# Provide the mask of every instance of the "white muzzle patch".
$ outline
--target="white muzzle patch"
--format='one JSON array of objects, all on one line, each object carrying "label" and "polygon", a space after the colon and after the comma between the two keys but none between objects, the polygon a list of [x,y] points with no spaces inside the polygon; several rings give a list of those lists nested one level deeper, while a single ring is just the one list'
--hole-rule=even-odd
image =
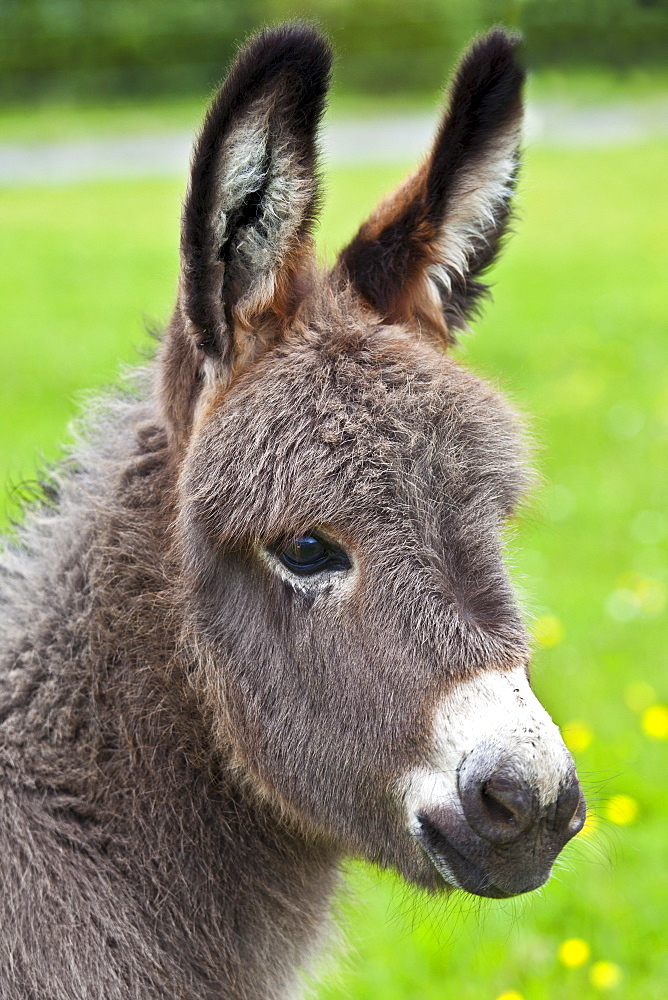
[{"label": "white muzzle patch", "polygon": [[489,671],[461,683],[438,705],[434,717],[428,764],[412,769],[401,783],[409,828],[414,833],[419,827],[418,815],[428,813],[436,807],[461,811],[458,788],[458,771],[466,758],[475,751],[481,765],[488,758],[490,771],[499,760],[510,761],[535,791],[541,806],[546,806],[556,801],[561,785],[573,771],[573,762],[558,729],[531,689],[524,668],[508,671]]}]

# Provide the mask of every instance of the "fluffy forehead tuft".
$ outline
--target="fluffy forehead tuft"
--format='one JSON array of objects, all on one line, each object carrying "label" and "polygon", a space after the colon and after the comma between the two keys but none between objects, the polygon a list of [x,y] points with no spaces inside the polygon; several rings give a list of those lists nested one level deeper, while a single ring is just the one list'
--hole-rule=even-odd
[{"label": "fluffy forehead tuft", "polygon": [[267,542],[318,525],[328,525],[346,535],[400,517],[416,521],[434,509],[487,511],[496,522],[513,507],[527,482],[522,436],[512,409],[489,385],[469,373],[448,356],[395,327],[356,325],[330,308],[298,326],[281,345],[270,351],[224,392],[212,385],[204,394],[194,437],[181,481],[185,503],[210,536],[220,540],[262,539]]}]

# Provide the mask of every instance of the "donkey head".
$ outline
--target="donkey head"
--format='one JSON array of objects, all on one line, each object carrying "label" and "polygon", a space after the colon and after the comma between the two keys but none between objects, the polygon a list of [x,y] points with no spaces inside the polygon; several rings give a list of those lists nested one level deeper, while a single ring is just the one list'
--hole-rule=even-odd
[{"label": "donkey head", "polygon": [[251,791],[278,806],[288,821],[340,848],[395,867],[416,884],[502,897],[527,891],[545,882],[557,853],[583,824],[585,808],[570,754],[528,684],[528,641],[502,561],[501,531],[527,481],[521,436],[513,412],[490,387],[461,368],[445,350],[485,290],[478,277],[493,259],[505,228],[516,171],[523,74],[515,59],[515,41],[497,30],[474,44],[457,72],[432,152],[416,173],[371,216],[328,274],[317,270],[310,233],[318,200],[314,142],[328,83],[330,51],[312,28],[292,25],[256,36],[238,58],[210,109],[197,144],[182,221],[180,296],[161,356],[161,393],[178,471],[176,534],[186,631],[198,661],[194,677],[218,746]]}]

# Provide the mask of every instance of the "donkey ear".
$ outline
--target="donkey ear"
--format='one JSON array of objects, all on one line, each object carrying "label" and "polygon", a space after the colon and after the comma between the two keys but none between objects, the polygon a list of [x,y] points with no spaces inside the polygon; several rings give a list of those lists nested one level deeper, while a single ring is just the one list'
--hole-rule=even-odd
[{"label": "donkey ear", "polygon": [[338,266],[369,305],[390,322],[408,323],[446,343],[452,340],[452,330],[463,327],[487,288],[478,278],[494,259],[507,224],[517,171],[524,73],[516,58],[517,39],[497,29],[475,42],[462,60],[451,87],[449,102],[428,160],[392,195],[384,200],[340,256]]},{"label": "donkey ear", "polygon": [[312,248],[309,234],[317,208],[316,133],[328,89],[331,55],[327,41],[309,25],[293,24],[258,33],[240,53],[220,91],[213,100],[194,150],[190,181],[182,215],[179,311],[197,347],[227,368],[248,362],[273,337],[298,298],[299,271],[311,264]]}]

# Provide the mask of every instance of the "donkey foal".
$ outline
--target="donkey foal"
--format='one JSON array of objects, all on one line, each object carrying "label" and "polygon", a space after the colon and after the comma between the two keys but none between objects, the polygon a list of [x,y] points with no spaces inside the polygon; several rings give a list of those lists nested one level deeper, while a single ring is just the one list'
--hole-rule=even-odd
[{"label": "donkey foal", "polygon": [[450,100],[429,158],[370,218],[327,274],[317,270],[310,234],[317,208],[316,133],[329,81],[329,45],[310,27],[290,25],[257,35],[241,53],[210,109],[194,152],[183,216],[178,300],[157,357],[133,390],[95,407],[70,462],[56,475],[55,496],[34,512],[3,558],[0,695],[1,759],[0,863],[2,916],[0,996],[14,1000],[266,1000],[295,995],[300,974],[324,933],[341,857],[360,854],[433,892],[457,888],[492,898],[524,893],[546,882],[557,853],[582,825],[585,808],[571,757],[528,683],[529,643],[502,563],[500,531],[526,484],[523,447],[512,411],[487,384],[463,370],[446,349],[486,291],[479,277],[494,258],[506,225],[516,172],[523,75],[511,39],[498,30],[473,44],[454,78]]}]

